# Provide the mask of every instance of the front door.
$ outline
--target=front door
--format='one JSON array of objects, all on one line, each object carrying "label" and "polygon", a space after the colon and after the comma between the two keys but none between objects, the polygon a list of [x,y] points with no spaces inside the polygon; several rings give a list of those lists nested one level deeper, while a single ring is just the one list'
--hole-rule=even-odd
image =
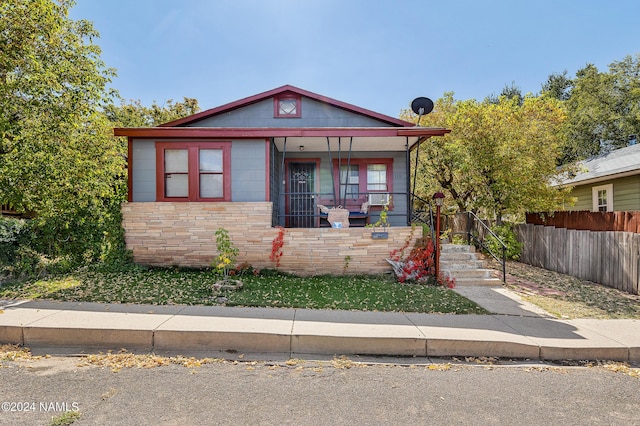
[{"label": "front door", "polygon": [[315,227],[316,222],[315,213],[315,180],[316,164],[307,162],[290,162],[288,179],[287,226],[294,228],[310,228]]}]

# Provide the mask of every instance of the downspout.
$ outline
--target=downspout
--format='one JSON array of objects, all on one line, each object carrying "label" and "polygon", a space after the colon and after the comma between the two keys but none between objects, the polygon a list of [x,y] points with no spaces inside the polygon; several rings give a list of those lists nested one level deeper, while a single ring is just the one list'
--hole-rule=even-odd
[{"label": "downspout", "polygon": [[330,166],[332,181],[332,187],[334,203],[334,207],[338,207],[337,206],[336,202],[339,201],[336,196],[335,181],[335,174],[333,173],[332,160],[330,145],[330,139],[327,135],[326,140],[327,138],[327,142],[329,161]]}]

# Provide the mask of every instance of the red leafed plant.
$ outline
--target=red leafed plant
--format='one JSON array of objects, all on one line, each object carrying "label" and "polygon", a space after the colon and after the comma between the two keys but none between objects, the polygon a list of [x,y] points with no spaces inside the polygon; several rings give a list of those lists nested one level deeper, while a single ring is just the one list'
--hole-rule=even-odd
[{"label": "red leafed plant", "polygon": [[402,259],[408,244],[399,249],[393,250],[390,254],[391,258],[389,263],[391,263],[397,278],[400,283],[413,282],[424,284],[433,284],[442,285],[451,288],[455,287],[455,280],[450,277],[444,277],[441,273],[440,277],[435,277],[435,249],[432,241],[423,239],[417,242],[406,258]]},{"label": "red leafed plant", "polygon": [[272,247],[270,256],[270,260],[275,263],[275,266],[278,267],[280,266],[280,261],[283,254],[282,249],[284,245],[284,235],[285,231],[283,227],[279,226],[275,228],[279,231],[277,235],[272,241]]}]

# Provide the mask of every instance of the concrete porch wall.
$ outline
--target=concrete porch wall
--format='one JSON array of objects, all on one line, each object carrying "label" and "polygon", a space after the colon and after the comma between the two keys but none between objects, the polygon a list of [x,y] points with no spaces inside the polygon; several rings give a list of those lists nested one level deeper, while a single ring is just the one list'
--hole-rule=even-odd
[{"label": "concrete porch wall", "polygon": [[[269,259],[273,240],[278,236],[278,229],[271,226],[272,202],[195,203],[135,202],[122,204],[123,223],[127,248],[132,250],[135,263],[157,266],[209,267],[216,256],[215,231],[222,227],[228,231],[232,242],[240,251],[236,264],[247,263],[255,268],[275,268],[275,264]],[[279,270],[302,275],[337,274],[372,274],[391,271],[390,265],[384,260],[393,249],[402,247],[407,239],[411,239],[410,247],[423,235],[420,227],[390,227],[388,240],[371,239],[372,228],[333,229],[329,228],[286,228]]]}]

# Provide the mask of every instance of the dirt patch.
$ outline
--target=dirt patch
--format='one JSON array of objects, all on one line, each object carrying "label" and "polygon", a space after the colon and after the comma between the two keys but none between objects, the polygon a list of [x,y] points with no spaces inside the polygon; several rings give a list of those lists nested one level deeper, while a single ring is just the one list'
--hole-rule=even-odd
[{"label": "dirt patch", "polygon": [[[517,293],[524,299],[542,308],[553,315],[561,318],[632,319],[640,319],[640,296],[627,293],[592,282],[518,262],[507,262],[507,279],[506,286]],[[502,269],[494,262],[491,267],[497,269]]]}]

